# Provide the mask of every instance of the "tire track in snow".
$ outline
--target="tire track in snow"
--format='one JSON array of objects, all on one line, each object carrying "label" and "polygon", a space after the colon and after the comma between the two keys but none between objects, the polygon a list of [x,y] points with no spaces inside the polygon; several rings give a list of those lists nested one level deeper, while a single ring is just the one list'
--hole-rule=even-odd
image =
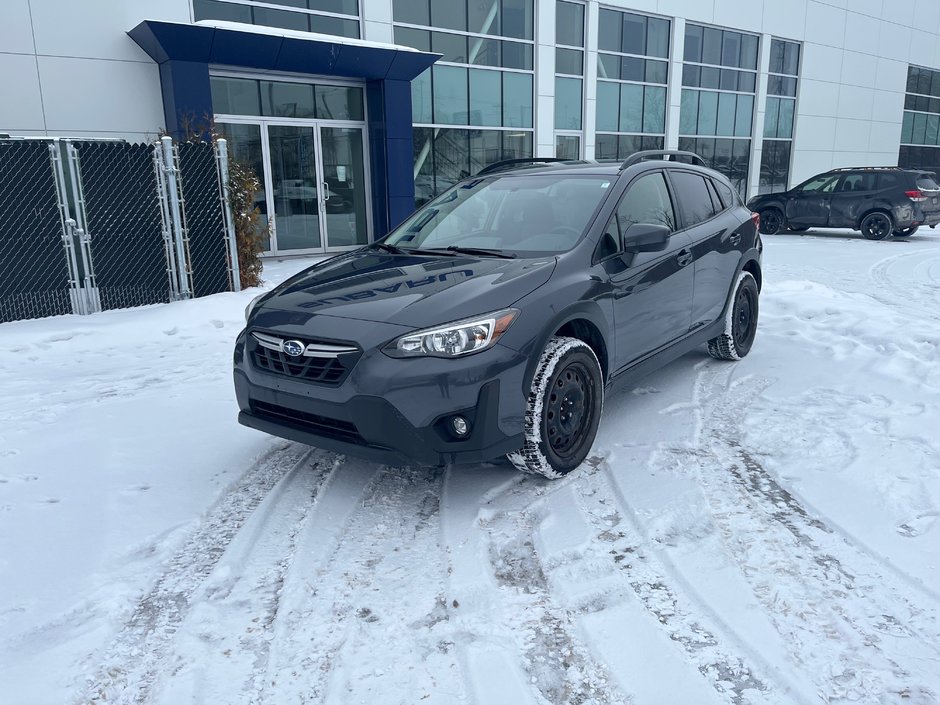
[{"label": "tire track in snow", "polygon": [[[274,645],[266,671],[261,702],[349,702],[370,701],[446,703],[465,699],[460,670],[446,638],[447,609],[443,596],[446,571],[438,538],[442,472],[438,469],[382,467],[351,461],[324,497],[326,506],[335,506],[336,485],[350,473],[354,475],[333,517],[322,514],[305,528],[284,585],[281,607],[274,628]],[[401,664],[403,668],[387,670],[376,664]]]},{"label": "tire track in snow", "polygon": [[[150,591],[140,600],[103,658],[93,655],[88,661],[98,663],[76,702],[83,705],[102,703],[147,703],[150,699],[154,684],[166,665],[166,658],[180,625],[190,612],[193,598],[252,514],[267,498],[274,503],[280,497],[290,494],[289,486],[294,483],[301,472],[312,472],[309,462],[315,451],[295,443],[276,447],[257,463],[219,500],[172,558]],[[325,468],[315,463],[318,473],[323,473]]]},{"label": "tire track in snow", "polygon": [[908,590],[920,587],[897,570],[885,571],[886,566],[810,511],[763,466],[757,454],[742,445],[742,420],[749,401],[771,382],[750,378],[731,383],[732,371],[723,365],[703,365],[696,388],[696,407],[700,409],[694,457],[701,486],[728,548],[728,552],[790,650],[791,661],[814,683],[824,703],[854,700],[870,703],[895,702],[902,699],[914,703],[933,703],[937,695],[925,679],[922,664],[936,662],[939,645],[936,609],[923,609],[907,597]]},{"label": "tire track in snow", "polygon": [[[940,256],[918,248],[916,252],[906,252],[881,259],[869,268],[869,278],[883,291],[876,298],[886,304],[904,310],[917,312],[920,317],[929,320],[940,321],[940,314],[936,308],[929,308],[918,305],[914,299],[940,295]],[[905,279],[899,282],[892,277],[892,272],[900,266],[907,268]],[[922,297],[906,295],[912,290],[919,293]],[[912,267],[907,266],[909,262],[913,263]]]}]

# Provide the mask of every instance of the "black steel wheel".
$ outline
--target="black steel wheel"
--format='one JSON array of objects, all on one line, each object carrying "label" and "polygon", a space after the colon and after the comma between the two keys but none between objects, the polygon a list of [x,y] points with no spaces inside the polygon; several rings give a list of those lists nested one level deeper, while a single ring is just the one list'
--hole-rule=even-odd
[{"label": "black steel wheel", "polygon": [[894,228],[892,218],[886,213],[880,211],[876,211],[866,215],[862,220],[860,224],[860,230],[865,238],[871,240],[882,240],[893,232]]},{"label": "black steel wheel", "polygon": [[726,316],[724,330],[721,334],[708,341],[708,352],[713,358],[725,360],[740,360],[749,353],[756,336],[759,308],[759,292],[756,281],[749,272],[742,272],[739,276]]},{"label": "black steel wheel", "polygon": [[551,479],[560,478],[579,466],[585,459],[593,444],[602,412],[604,391],[602,371],[594,351],[583,341],[573,338],[557,336],[550,340],[539,361],[528,398],[525,422],[525,444],[522,449],[508,456],[513,465],[523,472],[542,475]]},{"label": "black steel wheel", "polygon": [[778,233],[785,225],[784,217],[781,211],[776,208],[768,208],[759,212],[760,220],[760,233],[770,235]]}]

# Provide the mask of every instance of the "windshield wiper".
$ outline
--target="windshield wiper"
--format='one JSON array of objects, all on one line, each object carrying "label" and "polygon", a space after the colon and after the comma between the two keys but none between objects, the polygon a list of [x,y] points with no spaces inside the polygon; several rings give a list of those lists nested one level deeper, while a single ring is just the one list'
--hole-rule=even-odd
[{"label": "windshield wiper", "polygon": [[447,251],[462,254],[485,256],[489,256],[508,259],[518,258],[516,254],[497,249],[466,247],[452,245],[445,248]]},{"label": "windshield wiper", "polygon": [[393,254],[406,254],[405,250],[401,248],[381,242],[375,242],[370,245],[376,249],[380,249]]}]

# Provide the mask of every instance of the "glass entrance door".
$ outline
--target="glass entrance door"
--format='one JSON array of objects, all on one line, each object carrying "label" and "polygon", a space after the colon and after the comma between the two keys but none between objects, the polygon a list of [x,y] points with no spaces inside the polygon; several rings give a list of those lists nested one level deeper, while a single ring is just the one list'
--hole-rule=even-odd
[{"label": "glass entrance door", "polygon": [[279,252],[297,250],[317,250],[323,248],[320,199],[320,186],[322,182],[317,169],[317,131],[315,127],[279,125],[267,125],[269,149],[269,162],[270,184],[269,200],[274,218],[273,234],[276,240],[276,248]]},{"label": "glass entrance door", "polygon": [[366,179],[364,164],[363,128],[320,126],[320,134],[327,241],[327,246],[331,248],[363,245],[368,242]]}]

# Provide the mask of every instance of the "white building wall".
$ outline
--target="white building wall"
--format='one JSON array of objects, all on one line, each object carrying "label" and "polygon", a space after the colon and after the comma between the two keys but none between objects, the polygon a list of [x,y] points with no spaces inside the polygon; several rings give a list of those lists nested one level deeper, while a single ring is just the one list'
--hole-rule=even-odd
[{"label": "white building wall", "polygon": [[[791,182],[836,166],[897,163],[908,63],[940,70],[940,1],[824,0],[588,0],[588,34],[583,143],[586,157],[594,155],[596,20],[599,6],[644,12],[803,42],[801,73],[794,134]],[[154,136],[164,124],[158,68],[125,33],[144,19],[191,21],[190,0],[4,0],[0,36],[0,132],[24,135],[125,137],[138,140]],[[552,51],[555,0],[537,0],[535,127],[534,143],[537,155],[551,155],[554,145],[554,59]],[[384,41],[392,40],[392,0],[361,0],[364,39]],[[669,91],[667,145],[674,145],[678,120],[677,89]],[[683,32],[673,32],[672,83],[679,82]],[[759,127],[764,106],[758,99],[755,126]]]}]

